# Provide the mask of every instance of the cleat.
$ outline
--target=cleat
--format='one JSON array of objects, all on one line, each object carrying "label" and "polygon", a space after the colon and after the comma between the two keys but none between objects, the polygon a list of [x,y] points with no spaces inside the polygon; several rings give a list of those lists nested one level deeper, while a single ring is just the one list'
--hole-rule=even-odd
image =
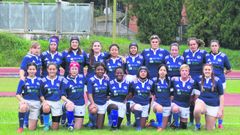
[{"label": "cleat", "polygon": [[49,131],[49,126],[44,126],[43,130],[45,131]]},{"label": "cleat", "polygon": [[73,126],[69,126],[68,129],[68,130],[72,132],[74,129],[74,127]]},{"label": "cleat", "polygon": [[200,128],[197,128],[196,125],[194,130],[196,131],[200,131]]},{"label": "cleat", "polygon": [[218,125],[219,130],[220,129],[223,129],[224,128],[222,124]]},{"label": "cleat", "polygon": [[17,131],[17,133],[22,133],[24,129],[22,128],[18,128]]},{"label": "cleat", "polygon": [[187,126],[189,127],[193,126],[193,122],[189,122]]}]

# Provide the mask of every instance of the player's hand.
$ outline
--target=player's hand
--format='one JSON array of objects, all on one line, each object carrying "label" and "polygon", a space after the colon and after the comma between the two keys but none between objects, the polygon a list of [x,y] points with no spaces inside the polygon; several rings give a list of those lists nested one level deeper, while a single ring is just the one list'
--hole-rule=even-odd
[{"label": "player's hand", "polygon": [[25,76],[20,76],[20,80],[26,81],[25,80]]},{"label": "player's hand", "polygon": [[23,98],[20,102],[20,104],[26,104],[26,102]]}]

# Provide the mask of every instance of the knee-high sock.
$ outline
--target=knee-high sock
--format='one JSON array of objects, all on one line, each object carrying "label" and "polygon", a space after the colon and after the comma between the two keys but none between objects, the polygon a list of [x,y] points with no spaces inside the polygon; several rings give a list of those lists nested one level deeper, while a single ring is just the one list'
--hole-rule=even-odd
[{"label": "knee-high sock", "polygon": [[68,126],[73,126],[74,124],[73,125],[74,116],[74,112],[72,111],[66,111],[67,118],[68,122]]},{"label": "knee-high sock", "polygon": [[28,125],[29,117],[29,113],[31,112],[27,111],[25,114],[24,119],[24,125]]},{"label": "knee-high sock", "polygon": [[141,128],[141,119],[142,111],[135,110],[134,112],[136,125],[137,128]]},{"label": "knee-high sock", "polygon": [[19,124],[19,128],[23,128],[24,122],[25,113],[19,112],[18,114]]},{"label": "knee-high sock", "polygon": [[194,123],[194,118],[193,113],[194,109],[194,105],[190,105],[190,122],[193,123]]},{"label": "knee-high sock", "polygon": [[179,127],[179,113],[173,113],[173,118],[175,122],[174,123],[175,126],[178,127]]},{"label": "knee-high sock", "polygon": [[220,117],[218,120],[218,125],[222,125],[223,121],[222,117],[221,119]]},{"label": "knee-high sock", "polygon": [[158,128],[162,127],[162,123],[163,115],[162,113],[156,112],[156,117],[158,124]]},{"label": "knee-high sock", "polygon": [[118,110],[112,109],[110,114],[111,116],[112,123],[112,127],[117,127],[118,123]]},{"label": "knee-high sock", "polygon": [[61,124],[65,124],[67,116],[66,112],[67,113],[68,112],[64,109],[66,108],[61,109],[63,110],[63,113],[61,119]]},{"label": "knee-high sock", "polygon": [[118,118],[118,124],[117,128],[120,128],[123,118],[119,117]]},{"label": "knee-high sock", "polygon": [[96,126],[96,122],[97,116],[94,114],[90,114],[91,117],[89,117],[91,122],[93,125],[94,126]]},{"label": "knee-high sock", "polygon": [[131,115],[130,104],[129,101],[126,105],[126,110],[127,108],[126,112],[127,122],[131,123]]},{"label": "knee-high sock", "polygon": [[49,113],[44,113],[43,116],[44,126],[49,126]]}]

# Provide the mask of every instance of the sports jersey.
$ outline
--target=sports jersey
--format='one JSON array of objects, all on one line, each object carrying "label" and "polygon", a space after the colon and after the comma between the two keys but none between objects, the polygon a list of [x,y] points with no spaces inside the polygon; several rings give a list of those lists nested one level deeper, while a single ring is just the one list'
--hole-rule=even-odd
[{"label": "sports jersey", "polygon": [[171,79],[172,81],[172,86],[171,86],[173,89],[174,90],[173,95],[174,97],[173,102],[179,106],[184,107],[189,107],[190,105],[190,98],[193,93],[194,88],[195,90],[198,89],[198,85],[197,85],[196,81],[195,81],[191,78],[186,81],[182,81],[180,77],[175,77]]},{"label": "sports jersey", "polygon": [[57,75],[60,75],[60,69],[59,69],[62,63],[62,58],[63,60],[62,55],[62,53],[58,52],[56,52],[53,54],[48,51],[46,51],[41,54],[42,67],[43,65],[42,71],[43,71],[42,73],[44,77],[47,76],[48,72],[47,74],[47,65],[51,62],[56,64],[58,69]]},{"label": "sports jersey", "polygon": [[78,51],[73,51],[69,52],[66,50],[62,52],[63,57],[63,61],[62,66],[65,70],[64,76],[66,77],[69,73],[69,64],[73,61],[78,62],[80,66],[79,74],[83,74],[84,73],[83,70],[85,66],[87,63],[86,64],[87,55],[84,50],[81,50],[81,54],[80,55],[76,52]]},{"label": "sports jersey", "polygon": [[152,79],[154,83],[154,90],[153,94],[154,94],[156,99],[155,100],[156,102],[165,107],[167,107],[171,106],[171,104],[170,97],[171,93],[170,89],[171,85],[170,83],[171,81],[169,77],[167,81],[167,79],[157,79],[157,77],[156,77]]},{"label": "sports jersey", "polygon": [[64,84],[62,83],[67,83],[67,82],[64,77],[58,76],[57,75],[55,79],[50,79],[47,75],[47,77],[42,78],[41,87],[41,92],[43,97],[44,95],[45,100],[54,101],[59,101],[61,98],[62,92],[64,88]]},{"label": "sports jersey", "polygon": [[69,76],[66,77],[67,83],[64,83],[64,89],[62,95],[66,96],[67,98],[68,99],[74,103],[75,105],[80,106],[81,106],[85,104],[84,95],[84,91],[85,77],[81,74],[78,75],[74,78],[73,78]]},{"label": "sports jersey", "polygon": [[133,56],[130,55],[126,57],[125,70],[126,68],[127,74],[133,75],[137,75],[138,72],[138,68],[143,65],[143,57],[144,56],[140,55]]},{"label": "sports jersey", "polygon": [[211,53],[206,54],[206,63],[212,64],[213,66],[214,75],[215,75],[224,83],[226,79],[225,80],[224,69],[225,67],[228,70],[232,69],[231,68],[231,66],[229,61],[227,55],[221,52],[218,52],[220,53],[213,55],[215,54]]},{"label": "sports jersey", "polygon": [[142,55],[144,59],[144,65],[149,69],[150,73],[150,78],[156,77],[158,72],[157,70],[160,64],[164,63],[165,57],[170,54],[169,53],[167,50],[160,48],[156,50],[151,49],[147,49],[143,50]]},{"label": "sports jersey", "polygon": [[37,77],[41,77],[41,74],[42,62],[40,57],[29,53],[23,58],[20,68],[21,69],[25,71],[25,76],[27,76],[27,64],[33,62],[37,65],[37,71],[36,75]]},{"label": "sports jersey", "polygon": [[40,101],[40,93],[41,79],[37,77],[33,78],[26,77],[25,81],[21,80],[19,82],[16,94],[18,95],[22,95],[24,99],[29,100],[33,100]]},{"label": "sports jersey", "polygon": [[[206,104],[210,106],[219,106],[220,104],[219,96],[222,95],[223,95],[223,88],[221,80],[217,77],[214,77],[214,82],[215,82],[213,85],[212,79],[210,78],[204,78],[204,81],[202,86],[201,84],[201,80],[202,76],[201,76],[198,82],[199,86],[200,91],[201,89],[201,95],[200,93],[199,99],[203,100],[205,103]],[[212,91],[212,86],[214,85],[214,91]]]},{"label": "sports jersey", "polygon": [[125,99],[129,92],[130,88],[130,84],[125,80],[121,81],[123,82],[118,82],[115,78],[114,80],[112,80],[108,83],[110,83],[109,86],[110,86],[109,89],[109,95],[111,100],[118,102],[124,102]]},{"label": "sports jersey", "polygon": [[205,57],[207,52],[204,50],[199,50],[199,49],[195,52],[194,53],[189,49],[188,49],[184,51],[183,56],[186,64],[188,64],[190,68],[190,74],[192,78],[196,80],[202,73],[203,66],[205,63],[206,62]]},{"label": "sports jersey", "polygon": [[140,81],[142,80],[137,79],[139,80],[134,81],[131,87],[131,91],[133,94],[133,100],[134,102],[139,104],[142,105],[148,105],[149,103],[150,95],[153,91],[153,81],[148,79],[143,82]]},{"label": "sports jersey", "polygon": [[169,55],[165,57],[165,61],[164,62],[168,68],[168,76],[171,77],[176,76],[180,76],[180,68],[183,63],[184,65],[184,57],[182,56],[178,56],[175,58],[170,55]]},{"label": "sports jersey", "polygon": [[109,53],[103,52],[101,52],[98,56],[94,56],[94,60],[93,65],[90,65],[90,56],[91,55],[87,54],[87,58],[88,68],[86,78],[88,79],[93,76],[94,76],[95,72],[94,73],[95,68],[94,70],[94,64],[97,63],[101,63],[99,62],[104,63],[105,63],[105,60],[109,57]]},{"label": "sports jersey", "polygon": [[92,94],[94,102],[99,105],[104,105],[106,103],[107,99],[108,89],[109,89],[108,82],[109,84],[108,80],[104,79],[105,78],[100,79],[95,76],[94,76],[89,79],[87,84],[88,94]]},{"label": "sports jersey", "polygon": [[113,80],[115,77],[114,73],[116,68],[119,67],[124,67],[124,64],[121,57],[119,57],[115,59],[111,58],[108,59],[108,61],[107,59],[105,64],[107,69],[107,74],[110,80]]}]

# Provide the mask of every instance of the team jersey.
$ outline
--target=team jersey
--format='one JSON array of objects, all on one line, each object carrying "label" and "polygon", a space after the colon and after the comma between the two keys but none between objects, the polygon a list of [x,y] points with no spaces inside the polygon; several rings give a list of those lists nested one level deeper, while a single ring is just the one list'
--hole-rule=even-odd
[{"label": "team jersey", "polygon": [[84,89],[85,79],[84,75],[80,74],[78,75],[74,78],[73,78],[69,76],[66,77],[67,83],[64,83],[64,89],[62,95],[66,97],[76,105],[79,106],[81,106],[85,104],[84,95]]},{"label": "team jersey", "polygon": [[154,51],[151,49],[147,49],[143,50],[142,55],[144,59],[144,65],[149,69],[150,73],[150,78],[157,77],[157,76],[158,71],[157,70],[160,64],[164,63],[164,60],[167,55],[169,55],[169,52],[167,50],[160,48]]},{"label": "team jersey", "polygon": [[[221,80],[217,77],[214,77],[214,83],[213,83],[211,78],[204,78],[203,85],[201,83],[202,76],[201,75],[198,81],[199,86],[199,90],[201,90],[201,93],[199,97],[197,97],[205,102],[205,104],[206,104],[210,106],[219,106],[220,104],[219,96],[222,95],[223,95],[224,91],[223,93],[223,88]],[[214,91],[212,91],[212,87],[214,84]]]},{"label": "team jersey", "polygon": [[155,95],[155,99],[156,97],[155,102],[156,102],[165,107],[167,107],[171,106],[171,101],[170,99],[171,93],[170,89],[171,85],[171,81],[169,77],[167,81],[167,79],[157,79],[157,77],[156,77],[152,79],[154,83],[154,88],[153,95]]},{"label": "team jersey", "polygon": [[213,66],[214,75],[218,77],[219,77],[220,80],[224,83],[226,81],[224,73],[224,68],[227,68],[225,69],[230,70],[231,68],[230,62],[229,61],[227,55],[221,52],[218,52],[220,53],[213,55],[215,54],[210,53],[206,54],[206,63],[212,64]]},{"label": "team jersey", "polygon": [[173,89],[173,95],[174,97],[173,102],[179,106],[184,107],[189,107],[190,105],[190,99],[191,95],[195,92],[193,91],[198,89],[198,85],[197,85],[196,81],[195,81],[191,78],[184,82],[179,78],[181,77],[174,77],[170,80],[172,80],[172,86],[171,86]]},{"label": "team jersey", "polygon": [[94,60],[93,65],[90,65],[90,56],[91,55],[87,54],[87,62],[88,66],[86,78],[88,79],[94,76],[95,72],[94,65],[96,63],[101,63],[99,62],[104,63],[105,63],[105,60],[109,57],[109,53],[105,52],[101,52],[98,56],[94,56]]},{"label": "team jersey", "polygon": [[142,81],[138,79],[139,80],[134,81],[131,87],[131,91],[133,94],[133,100],[134,102],[139,104],[142,105],[148,105],[149,103],[150,95],[153,91],[153,81],[148,79],[144,82],[140,82]]},{"label": "team jersey", "polygon": [[62,53],[58,52],[56,52],[53,54],[48,51],[46,51],[41,54],[42,67],[43,65],[42,71],[43,71],[42,73],[44,77],[48,75],[47,70],[47,65],[51,62],[56,64],[58,69],[57,75],[60,75],[60,69],[59,69],[62,63],[62,58],[63,60]]},{"label": "team jersey", "polygon": [[69,66],[72,61],[78,62],[80,66],[79,74],[83,74],[84,72],[83,70],[85,66],[87,63],[86,64],[87,55],[84,50],[81,50],[81,54],[79,54],[81,55],[77,54],[77,51],[73,51],[69,52],[66,50],[62,52],[63,58],[62,66],[65,70],[64,76],[66,77],[69,73]]},{"label": "team jersey", "polygon": [[144,56],[140,55],[133,56],[130,55],[126,57],[125,69],[126,69],[127,74],[133,75],[137,75],[139,67],[143,65],[143,57]]},{"label": "team jersey", "polygon": [[99,105],[103,105],[107,102],[107,98],[109,86],[109,81],[105,79],[104,78],[100,79],[95,76],[94,76],[89,79],[87,84],[88,94],[92,94],[94,102]]},{"label": "team jersey", "polygon": [[40,96],[41,79],[37,77],[36,77],[32,79],[28,77],[27,76],[24,82],[24,80],[20,80],[18,86],[17,90],[16,95],[22,95],[24,99],[29,100],[33,100],[40,101],[40,98],[41,94]]},{"label": "team jersey", "polygon": [[203,66],[205,63],[206,62],[205,57],[207,52],[204,50],[199,50],[199,49],[195,52],[194,53],[190,50],[188,49],[184,51],[183,56],[186,64],[188,64],[190,68],[190,74],[192,78],[196,80],[202,73]]},{"label": "team jersey", "polygon": [[124,102],[125,99],[129,92],[130,88],[130,83],[125,80],[121,81],[123,82],[118,82],[115,78],[114,80],[112,80],[108,83],[110,83],[109,86],[110,86],[109,89],[109,95],[111,100],[118,102]]},{"label": "team jersey", "polygon": [[27,64],[33,62],[37,65],[37,71],[36,75],[37,77],[41,77],[41,74],[42,62],[40,57],[29,53],[23,58],[20,68],[21,69],[25,71],[25,76],[27,76]]},{"label": "team jersey", "polygon": [[110,80],[113,80],[115,77],[114,73],[116,68],[119,67],[124,67],[124,65],[123,61],[121,57],[119,57],[115,59],[111,58],[108,59],[108,61],[107,59],[105,64],[107,69],[107,74]]},{"label": "team jersey", "polygon": [[47,75],[47,77],[42,78],[41,87],[41,92],[43,97],[44,95],[45,100],[54,101],[59,101],[61,98],[62,92],[64,89],[64,83],[66,84],[67,82],[65,78],[60,76],[56,76],[56,78],[54,79],[50,79]]},{"label": "team jersey", "polygon": [[176,76],[180,76],[180,68],[183,63],[184,65],[184,57],[182,56],[178,56],[175,58],[170,55],[169,55],[165,57],[165,61],[164,62],[168,68],[168,76],[171,77]]}]

